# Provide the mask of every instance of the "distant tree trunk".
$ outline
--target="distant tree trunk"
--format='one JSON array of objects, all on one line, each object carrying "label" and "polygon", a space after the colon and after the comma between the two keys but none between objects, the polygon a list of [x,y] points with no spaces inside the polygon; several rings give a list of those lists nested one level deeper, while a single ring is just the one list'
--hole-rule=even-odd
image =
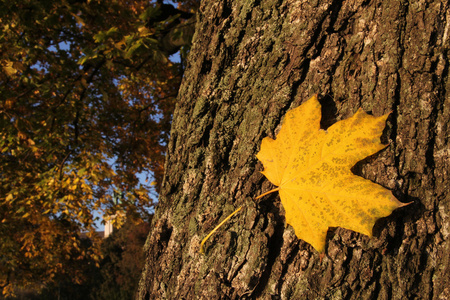
[{"label": "distant tree trunk", "polygon": [[[167,157],[165,179],[146,247],[147,259],[139,289],[138,299],[450,299],[450,149],[450,97],[449,62],[450,9],[448,1],[403,1],[381,0],[368,1],[228,0],[204,0],[199,10],[194,41],[174,117]],[[376,116],[391,112],[383,139],[389,146],[378,154],[354,167],[354,172],[392,190],[401,202],[414,202],[376,223],[373,238],[340,228],[330,230],[327,238],[326,255],[322,260],[312,247],[298,239],[290,225],[285,228],[284,211],[276,192],[255,202],[256,196],[273,187],[261,174],[262,166],[255,157],[264,136],[274,137],[285,113],[308,99],[317,92],[323,107],[323,128],[350,116],[360,107]],[[206,243],[206,255],[199,254],[199,243],[218,223],[240,205],[245,207]]]}]

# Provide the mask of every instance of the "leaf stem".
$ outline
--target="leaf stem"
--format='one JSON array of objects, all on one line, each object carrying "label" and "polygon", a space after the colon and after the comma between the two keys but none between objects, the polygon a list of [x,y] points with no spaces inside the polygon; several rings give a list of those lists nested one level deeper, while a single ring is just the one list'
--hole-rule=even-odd
[{"label": "leaf stem", "polygon": [[[243,206],[241,206],[229,215],[219,224],[201,241],[200,248],[200,252],[201,254],[205,254],[204,245],[207,240],[226,222],[233,216],[241,210]],[[279,191],[280,188],[278,187],[276,188],[271,190],[260,195],[255,198],[255,200],[259,199],[266,195],[274,192]]]},{"label": "leaf stem", "polygon": [[257,200],[263,197],[264,196],[269,194],[280,190],[280,188],[278,187],[276,188],[271,190],[260,195],[255,198],[255,200]]},{"label": "leaf stem", "polygon": [[203,254],[205,253],[204,248],[204,243],[208,240],[211,235],[215,233],[220,227],[234,215],[241,210],[243,206],[241,206],[228,216],[218,225],[203,239],[200,245],[200,253]]}]

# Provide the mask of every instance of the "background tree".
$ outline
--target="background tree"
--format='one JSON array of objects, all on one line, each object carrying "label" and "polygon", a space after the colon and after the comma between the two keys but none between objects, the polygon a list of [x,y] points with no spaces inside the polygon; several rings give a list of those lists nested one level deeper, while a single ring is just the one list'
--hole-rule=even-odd
[{"label": "background tree", "polygon": [[50,300],[54,299],[81,300],[89,299],[98,300],[123,300],[134,299],[137,291],[138,283],[144,262],[143,247],[150,227],[148,221],[141,221],[137,224],[134,218],[127,218],[127,220],[121,228],[114,231],[107,239],[103,240],[101,247],[102,258],[99,268],[92,264],[84,264],[82,272],[86,275],[86,280],[79,284],[75,284],[71,281],[70,276],[62,276],[57,280],[35,296],[36,299],[45,299]]},{"label": "background tree", "polygon": [[[6,298],[9,300],[29,300],[38,299],[55,300],[59,299],[72,300],[83,300],[88,299],[99,300],[103,299],[112,300],[122,300],[134,299],[136,294],[139,280],[144,262],[143,248],[150,226],[147,221],[136,222],[135,217],[130,217],[121,228],[114,231],[108,238],[103,240],[101,246],[102,259],[99,263],[100,267],[95,266],[94,261],[77,262],[76,271],[83,273],[86,279],[80,283],[74,283],[71,279],[73,273],[63,274],[57,274],[55,280],[40,291],[29,289],[24,289],[17,292],[15,296]],[[83,239],[84,244],[90,244],[90,239]],[[0,299],[4,299],[1,295]]]},{"label": "background tree", "polygon": [[[70,272],[75,282],[80,282],[85,275],[67,267],[72,261],[99,260],[100,256],[95,229],[93,212],[103,210],[107,216],[115,214],[117,210],[126,210],[138,217],[149,213],[155,192],[150,183],[154,181],[158,191],[161,178],[169,125],[183,69],[181,63],[171,62],[168,56],[182,46],[189,47],[189,27],[193,25],[177,13],[161,20],[158,3],[146,1],[25,1],[1,1],[0,6],[0,96],[0,286],[5,294],[10,293],[15,286],[42,285],[55,279],[57,274]],[[124,193],[124,200],[120,206],[112,205],[111,197],[114,192]],[[84,249],[80,235],[84,230],[93,242],[92,246]],[[168,35],[177,35],[171,39],[178,43],[169,49],[161,42]],[[147,174],[149,184],[142,184],[136,176],[140,173]],[[122,218],[115,218],[119,224]]]},{"label": "background tree", "polygon": [[103,246],[104,258],[101,263],[101,275],[91,294],[91,299],[106,300],[120,300],[135,299],[138,285],[145,259],[143,249],[144,244],[150,228],[149,222],[142,222],[136,225],[132,220],[128,220],[128,222],[121,228],[113,233],[111,237],[106,240]]},{"label": "background tree", "polygon": [[[292,0],[274,1],[222,0],[201,2],[193,43],[173,119],[163,186],[146,247],[147,260],[141,281],[139,299],[445,299],[450,298],[449,278],[450,258],[450,200],[448,192],[449,172],[449,31],[450,9],[448,1],[296,1]],[[307,100],[313,93],[319,93],[323,112],[322,127],[326,128],[336,121],[349,117],[360,107],[376,116],[391,112],[383,139],[389,146],[372,158],[356,165],[353,170],[356,174],[389,188],[401,202],[414,202],[376,223],[373,239],[338,227],[329,231],[324,259],[306,243],[297,239],[291,226],[285,228],[284,213],[276,193],[255,202],[254,197],[271,189],[271,185],[260,173],[262,166],[255,157],[264,136],[274,137],[286,112]],[[206,255],[199,255],[199,243],[204,236],[240,205],[246,207],[206,244]]]}]

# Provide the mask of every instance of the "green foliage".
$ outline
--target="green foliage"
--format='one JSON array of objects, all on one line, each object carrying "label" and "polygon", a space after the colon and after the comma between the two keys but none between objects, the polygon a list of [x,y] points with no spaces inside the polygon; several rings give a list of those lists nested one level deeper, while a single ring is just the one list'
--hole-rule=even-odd
[{"label": "green foliage", "polygon": [[[182,72],[181,64],[171,62],[160,40],[166,29],[163,21],[153,22],[154,27],[148,29],[149,17],[144,13],[155,4],[144,1],[78,1],[22,0],[24,1],[0,1],[0,96],[0,282],[4,295],[13,292],[14,288],[28,286],[39,288],[55,280],[61,274],[70,273],[74,281],[81,283],[86,275],[76,270],[76,265],[85,260],[99,261],[101,256],[95,231],[93,211],[103,209],[108,216],[125,209],[135,216],[144,216],[153,204],[151,196],[152,186],[140,184],[136,174],[152,170],[158,189],[162,177],[164,153],[168,138],[171,117]],[[125,201],[118,206],[112,204],[112,191],[123,191]],[[86,232],[93,244],[84,246],[79,232]]]}]

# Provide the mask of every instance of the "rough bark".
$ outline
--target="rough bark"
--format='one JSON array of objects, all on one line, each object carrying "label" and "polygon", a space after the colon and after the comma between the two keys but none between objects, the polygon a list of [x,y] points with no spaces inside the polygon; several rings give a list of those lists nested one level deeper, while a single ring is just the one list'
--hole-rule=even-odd
[{"label": "rough bark", "polygon": [[[138,299],[450,299],[450,210],[449,181],[450,153],[449,147],[450,85],[448,64],[450,15],[449,1],[403,1],[381,0],[366,1],[230,0],[204,0],[200,8],[194,42],[173,122],[164,182],[152,229],[146,244],[147,261],[140,284]],[[299,105],[317,92],[323,105],[323,128],[350,116],[360,107],[376,116],[391,112],[383,139],[389,146],[378,154],[356,165],[353,172],[392,190],[401,202],[414,202],[376,223],[372,239],[345,229],[330,229],[327,239],[326,255],[323,259],[306,243],[297,239],[291,226],[285,227],[284,212],[276,193],[255,202],[254,197],[273,187],[260,173],[262,166],[255,157],[263,137],[276,135],[285,112]],[[246,207],[206,243],[206,256],[199,253],[200,240],[239,205]]]}]

